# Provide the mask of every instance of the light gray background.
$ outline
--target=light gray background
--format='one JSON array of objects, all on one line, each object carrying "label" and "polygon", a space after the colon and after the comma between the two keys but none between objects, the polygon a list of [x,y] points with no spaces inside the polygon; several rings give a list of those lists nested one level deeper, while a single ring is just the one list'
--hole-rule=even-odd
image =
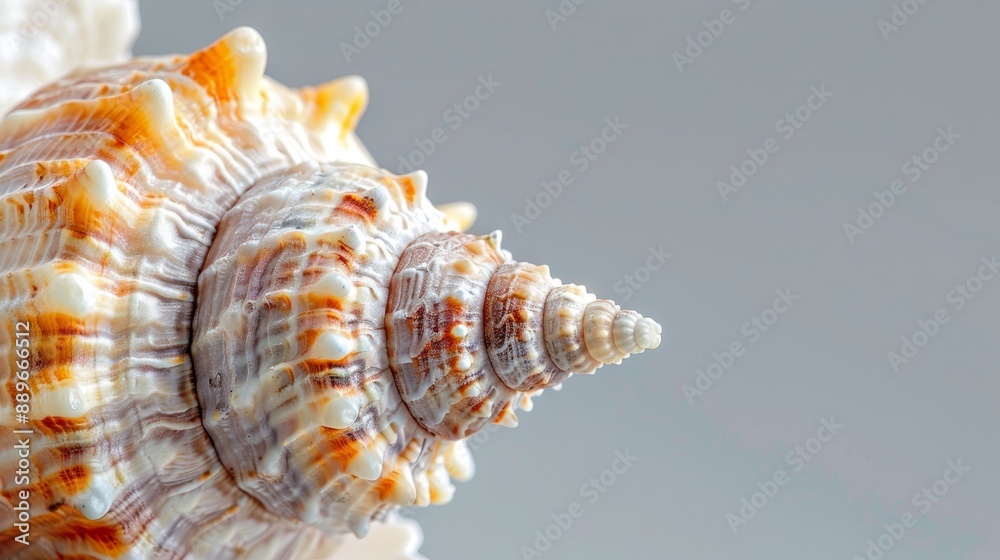
[{"label": "light gray background", "polygon": [[[661,246],[673,255],[626,304],[664,323],[664,345],[592,377],[570,379],[561,393],[546,393],[515,430],[499,430],[475,445],[478,475],[460,487],[452,504],[415,513],[427,534],[423,552],[434,560],[519,559],[553,518],[577,501],[585,513],[542,554],[545,559],[852,559],[908,511],[918,520],[884,559],[996,559],[1000,551],[997,414],[1000,278],[991,281],[959,312],[946,300],[949,291],[978,272],[980,258],[997,253],[997,178],[998,6],[987,1],[930,0],[886,41],[877,26],[900,0],[750,0],[745,12],[730,0],[656,2],[588,0],[553,31],[544,12],[558,9],[556,0],[509,2],[403,2],[404,10],[348,63],[340,48],[387,2],[244,1],[221,19],[207,0],[143,2],[139,54],[191,51],[238,25],[254,25],[269,43],[268,74],[291,85],[314,84],[343,74],[361,74],[370,84],[373,99],[358,131],[379,162],[391,170],[438,126],[449,136],[425,162],[433,201],[470,200],[481,209],[475,232],[505,229],[504,245],[522,260],[551,265],[554,275],[620,301],[614,285],[645,263],[648,248]],[[630,127],[532,224],[518,235],[510,218],[562,169],[575,170],[569,155],[617,115]],[[781,147],[738,193],[723,201],[715,184],[771,136]],[[894,372],[886,356],[941,307],[951,319],[910,362]],[[737,19],[681,73],[671,56],[725,8],[735,9]],[[908,190],[852,245],[842,229],[897,178]],[[682,389],[736,340],[747,350],[704,395],[689,405]],[[789,482],[735,535],[726,519],[780,468]],[[949,126],[961,139],[914,183],[901,169],[906,160],[932,145],[936,129]],[[442,119],[444,110],[474,92],[478,77],[490,75],[502,85],[454,132]],[[787,141],[774,129],[777,121],[806,101],[811,87],[824,85],[835,94]],[[912,496],[944,475],[949,459],[972,468],[926,515],[911,503]],[[801,298],[753,344],[740,330],[786,287]],[[831,416],[845,427],[797,473],[784,459]],[[593,505],[580,493],[581,485],[613,465],[616,449],[640,458]]]}]

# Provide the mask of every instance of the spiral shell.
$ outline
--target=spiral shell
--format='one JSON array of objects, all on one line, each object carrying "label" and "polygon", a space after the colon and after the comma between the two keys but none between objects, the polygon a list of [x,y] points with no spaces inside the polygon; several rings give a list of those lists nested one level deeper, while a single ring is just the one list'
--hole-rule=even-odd
[{"label": "spiral shell", "polygon": [[[31,518],[31,548],[1,543],[3,556],[101,558],[313,558],[333,553],[347,530],[363,536],[371,522],[402,506],[445,503],[474,470],[464,439],[491,423],[516,426],[515,409],[530,407],[531,395],[660,343],[657,323],[552,277],[547,268],[513,261],[496,232],[481,237],[452,230],[470,215],[461,205],[441,213],[426,198],[427,178],[423,171],[400,177],[378,169],[352,131],[368,101],[365,82],[356,76],[293,92],[263,76],[266,54],[258,33],[243,27],[191,56],[142,59],[62,79],[34,94],[0,122],[0,310],[14,321],[0,330],[0,348],[13,356],[22,338],[29,340],[24,364],[2,361],[0,379],[12,398],[0,405],[0,419],[12,423],[19,389],[30,391],[30,411],[22,428],[31,430],[26,509]],[[0,543],[12,542],[22,501],[6,480],[0,501]],[[17,470],[16,436],[9,428],[0,434],[0,470]],[[18,336],[18,322],[29,325],[30,336]]]}]

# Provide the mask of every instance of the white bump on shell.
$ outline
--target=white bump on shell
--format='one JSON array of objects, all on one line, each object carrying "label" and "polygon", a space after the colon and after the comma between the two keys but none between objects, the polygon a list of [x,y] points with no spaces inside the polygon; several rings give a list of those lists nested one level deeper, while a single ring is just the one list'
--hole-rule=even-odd
[{"label": "white bump on shell", "polygon": [[33,416],[42,417],[51,416],[69,418],[79,418],[86,414],[91,408],[91,404],[77,384],[65,384],[39,391],[34,397],[32,409]]},{"label": "white bump on shell", "polygon": [[475,470],[475,464],[467,444],[464,440],[457,440],[444,451],[444,460],[447,471],[455,480],[462,481],[468,481],[474,476]]},{"label": "white bump on shell", "polygon": [[661,341],[661,334],[662,330],[661,326],[652,319],[644,317],[638,321],[635,326],[634,336],[637,344],[643,349],[654,349],[658,347]]},{"label": "white bump on shell", "polygon": [[95,520],[100,518],[107,514],[115,498],[115,491],[113,486],[101,475],[95,475],[90,480],[88,485],[76,496],[75,501],[77,505],[77,509],[86,517],[91,520]]},{"label": "white bump on shell", "polygon": [[382,471],[382,458],[374,449],[364,449],[359,452],[347,466],[346,471],[350,474],[366,480],[372,481],[378,479]]},{"label": "white bump on shell", "polygon": [[321,424],[330,428],[339,429],[344,429],[350,427],[357,421],[361,409],[355,399],[340,396],[331,398],[324,408],[321,420]]},{"label": "white bump on shell", "polygon": [[91,195],[91,200],[101,205],[105,205],[112,201],[118,193],[117,187],[113,173],[109,165],[105,162],[101,160],[94,160],[87,165],[79,176],[79,180]]},{"label": "white bump on shell", "polygon": [[266,45],[262,37],[255,29],[248,27],[241,27],[232,31],[222,39],[239,59],[239,64],[234,65],[237,72],[233,86],[242,109],[250,105],[246,102],[252,100],[259,100],[267,59]]},{"label": "white bump on shell", "polygon": [[43,302],[54,311],[68,314],[78,317],[91,313],[96,305],[97,295],[97,289],[81,274],[73,272],[57,273],[53,279],[49,281],[43,293]]},{"label": "white bump on shell", "polygon": [[136,100],[141,103],[146,114],[150,117],[150,121],[164,125],[174,125],[176,121],[173,94],[169,86],[164,80],[156,78],[142,83],[135,87],[131,93]]},{"label": "white bump on shell", "polygon": [[350,354],[354,349],[355,345],[352,339],[339,333],[329,331],[325,331],[316,338],[313,347],[314,354],[326,358],[334,360],[339,360],[344,358]]},{"label": "white bump on shell", "polygon": [[340,299],[350,301],[355,299],[356,295],[356,289],[354,285],[348,277],[338,272],[330,272],[322,277],[318,282],[311,286],[312,290],[321,294],[327,294]]},{"label": "white bump on shell", "polygon": [[462,354],[456,362],[456,369],[459,371],[466,371],[471,368],[473,362],[472,357],[468,354]]}]

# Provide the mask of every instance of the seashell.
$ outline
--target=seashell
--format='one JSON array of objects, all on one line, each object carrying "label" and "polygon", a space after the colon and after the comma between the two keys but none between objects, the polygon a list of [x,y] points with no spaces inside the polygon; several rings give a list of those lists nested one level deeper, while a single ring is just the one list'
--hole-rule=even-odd
[{"label": "seashell", "polygon": [[77,68],[124,62],[129,56],[129,50],[139,28],[137,3],[133,0],[4,0],[0,5],[0,115],[6,113],[14,104],[45,83]]},{"label": "seashell", "polygon": [[[475,469],[464,440],[490,424],[517,426],[516,408],[530,409],[532,397],[566,379],[660,345],[658,324],[551,276],[547,267],[517,262],[502,248],[500,231],[478,236],[455,230],[469,226],[475,211],[463,203],[438,210],[426,198],[426,173],[397,176],[377,167],[353,131],[368,101],[365,81],[354,76],[295,92],[265,77],[265,46],[256,30],[240,28],[191,56],[145,58],[60,79],[36,92],[0,121],[0,309],[11,321],[0,328],[0,380],[12,398],[0,403],[0,472],[25,471],[24,484],[4,480],[0,511],[0,551],[5,558],[324,558],[400,507],[446,503]],[[30,517],[30,548],[15,543],[21,515]],[[20,437],[30,440],[28,457],[18,457]],[[31,395],[20,411],[18,393]]]}]

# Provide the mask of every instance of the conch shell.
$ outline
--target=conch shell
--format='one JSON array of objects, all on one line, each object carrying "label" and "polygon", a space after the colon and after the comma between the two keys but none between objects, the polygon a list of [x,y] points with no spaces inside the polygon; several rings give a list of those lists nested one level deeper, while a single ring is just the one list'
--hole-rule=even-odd
[{"label": "conch shell", "polygon": [[[265,77],[265,46],[258,32],[243,27],[193,55],[141,59],[64,78],[34,93],[0,122],[0,313],[11,320],[0,328],[0,381],[11,398],[0,403],[0,472],[25,471],[23,480],[4,479],[0,507],[0,556],[29,558],[315,558],[333,555],[348,530],[359,536],[398,507],[446,503],[474,468],[464,440],[491,423],[516,426],[515,412],[546,388],[660,344],[658,324],[552,277],[547,267],[517,262],[501,246],[500,232],[474,236],[452,229],[469,218],[467,207],[452,207],[451,219],[426,199],[427,176],[420,171],[401,177],[377,168],[353,131],[368,101],[366,82],[354,76],[295,92]],[[22,518],[30,518],[30,547],[18,543]]]}]

